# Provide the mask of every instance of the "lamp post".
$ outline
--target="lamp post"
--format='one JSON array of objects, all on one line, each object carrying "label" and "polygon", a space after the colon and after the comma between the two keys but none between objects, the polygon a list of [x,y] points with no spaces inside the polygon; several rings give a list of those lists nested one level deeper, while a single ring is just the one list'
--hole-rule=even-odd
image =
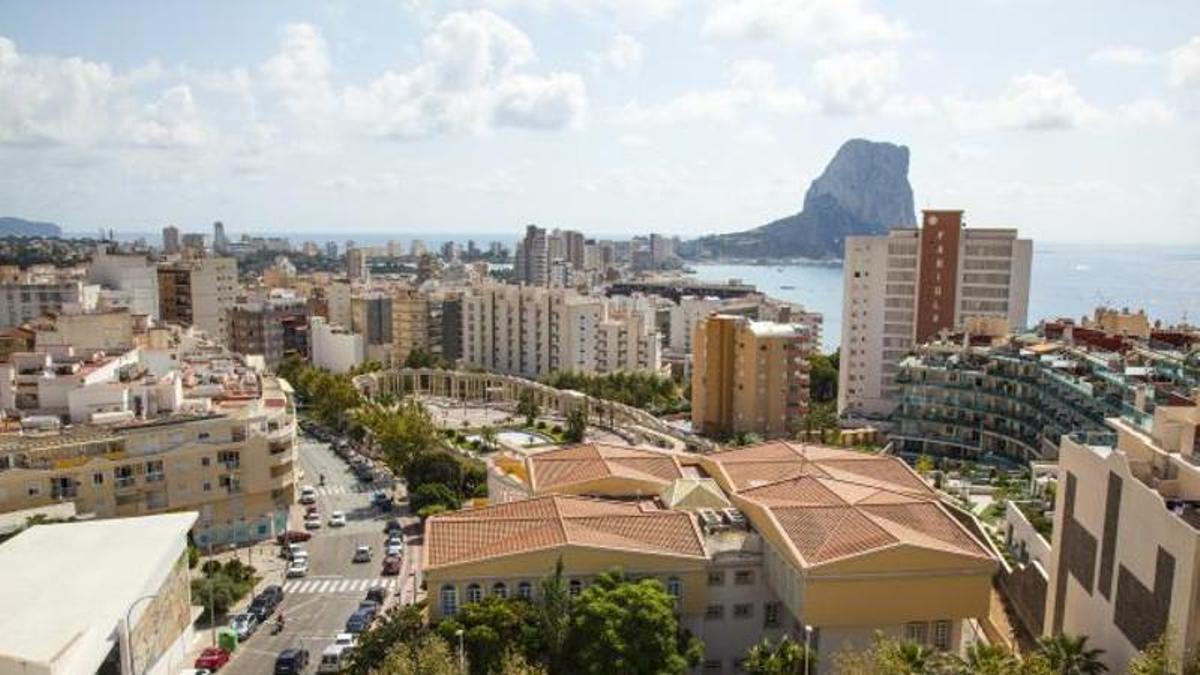
[{"label": "lamp post", "polygon": [[158,597],[158,594],[149,594],[140,597],[134,600],[127,609],[125,625],[126,639],[129,656],[129,665],[131,675],[136,675],[136,664],[135,660],[136,656],[134,652],[131,619],[132,612],[137,605],[146,600]]},{"label": "lamp post", "polygon": [[810,671],[811,655],[811,636],[814,628],[808,624],[804,624],[805,642],[804,665],[804,671],[805,675],[809,675]]},{"label": "lamp post", "polygon": [[465,675],[465,662],[464,639],[464,629],[459,629],[454,633],[458,639],[459,663],[459,671],[460,675]]}]

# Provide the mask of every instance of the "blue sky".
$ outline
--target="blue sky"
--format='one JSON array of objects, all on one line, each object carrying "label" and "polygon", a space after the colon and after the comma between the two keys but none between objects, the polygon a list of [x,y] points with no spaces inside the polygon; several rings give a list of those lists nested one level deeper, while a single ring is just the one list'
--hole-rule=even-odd
[{"label": "blue sky", "polygon": [[974,224],[1014,226],[1038,240],[1200,243],[1200,9],[1193,0],[1134,3],[1115,0],[497,0],[372,0],[361,2],[7,2],[0,4],[0,213],[57,221],[74,230],[152,231],[168,223],[196,230],[219,218],[236,232],[369,232],[382,234],[513,233],[527,221],[603,234],[668,232],[686,235],[748,228],[798,210],[807,185],[846,138],[864,137],[909,145],[917,207],[964,208]]}]

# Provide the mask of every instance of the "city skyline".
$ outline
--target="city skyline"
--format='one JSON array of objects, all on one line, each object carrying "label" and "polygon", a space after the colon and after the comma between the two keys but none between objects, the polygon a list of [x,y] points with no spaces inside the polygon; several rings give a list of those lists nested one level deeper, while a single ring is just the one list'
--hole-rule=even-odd
[{"label": "city skyline", "polygon": [[189,230],[222,219],[232,231],[303,235],[335,230],[415,236],[454,230],[503,235],[531,222],[604,234],[658,232],[686,235],[748,229],[799,210],[805,190],[844,139],[862,137],[908,144],[917,208],[967,208],[977,223],[1020,228],[1036,241],[1198,241],[1200,171],[1194,161],[1200,82],[1200,44],[1193,5],[1180,1],[1135,8],[1115,3],[1060,3],[1053,14],[1029,0],[979,1],[946,10],[858,0],[686,4],[672,0],[639,3],[515,0],[475,3],[417,0],[399,3],[293,3],[281,8],[140,3],[109,7],[13,2],[0,9],[0,94],[9,104],[0,116],[0,196],[11,215],[57,221],[72,233],[101,227],[151,232],[170,223]]}]

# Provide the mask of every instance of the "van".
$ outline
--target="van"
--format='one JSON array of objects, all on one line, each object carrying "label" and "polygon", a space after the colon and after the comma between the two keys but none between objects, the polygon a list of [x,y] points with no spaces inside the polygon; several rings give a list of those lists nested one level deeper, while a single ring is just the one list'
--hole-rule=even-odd
[{"label": "van", "polygon": [[340,673],[345,661],[344,655],[348,649],[345,645],[334,644],[327,647],[323,650],[318,666],[317,673]]}]

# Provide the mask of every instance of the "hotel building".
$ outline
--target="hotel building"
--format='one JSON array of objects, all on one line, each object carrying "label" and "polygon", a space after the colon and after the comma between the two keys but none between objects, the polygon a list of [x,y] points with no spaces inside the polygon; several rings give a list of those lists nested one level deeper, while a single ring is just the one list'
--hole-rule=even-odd
[{"label": "hotel building", "polygon": [[1002,318],[1014,332],[1026,327],[1032,247],[1031,240],[1019,238],[1015,229],[966,228],[962,211],[925,210],[921,229],[895,229],[882,236],[847,236],[845,246],[843,316],[838,395],[838,412],[858,416],[887,416],[896,405],[899,391],[894,379],[902,358],[914,347],[928,341],[942,331],[960,329],[971,318]]}]

